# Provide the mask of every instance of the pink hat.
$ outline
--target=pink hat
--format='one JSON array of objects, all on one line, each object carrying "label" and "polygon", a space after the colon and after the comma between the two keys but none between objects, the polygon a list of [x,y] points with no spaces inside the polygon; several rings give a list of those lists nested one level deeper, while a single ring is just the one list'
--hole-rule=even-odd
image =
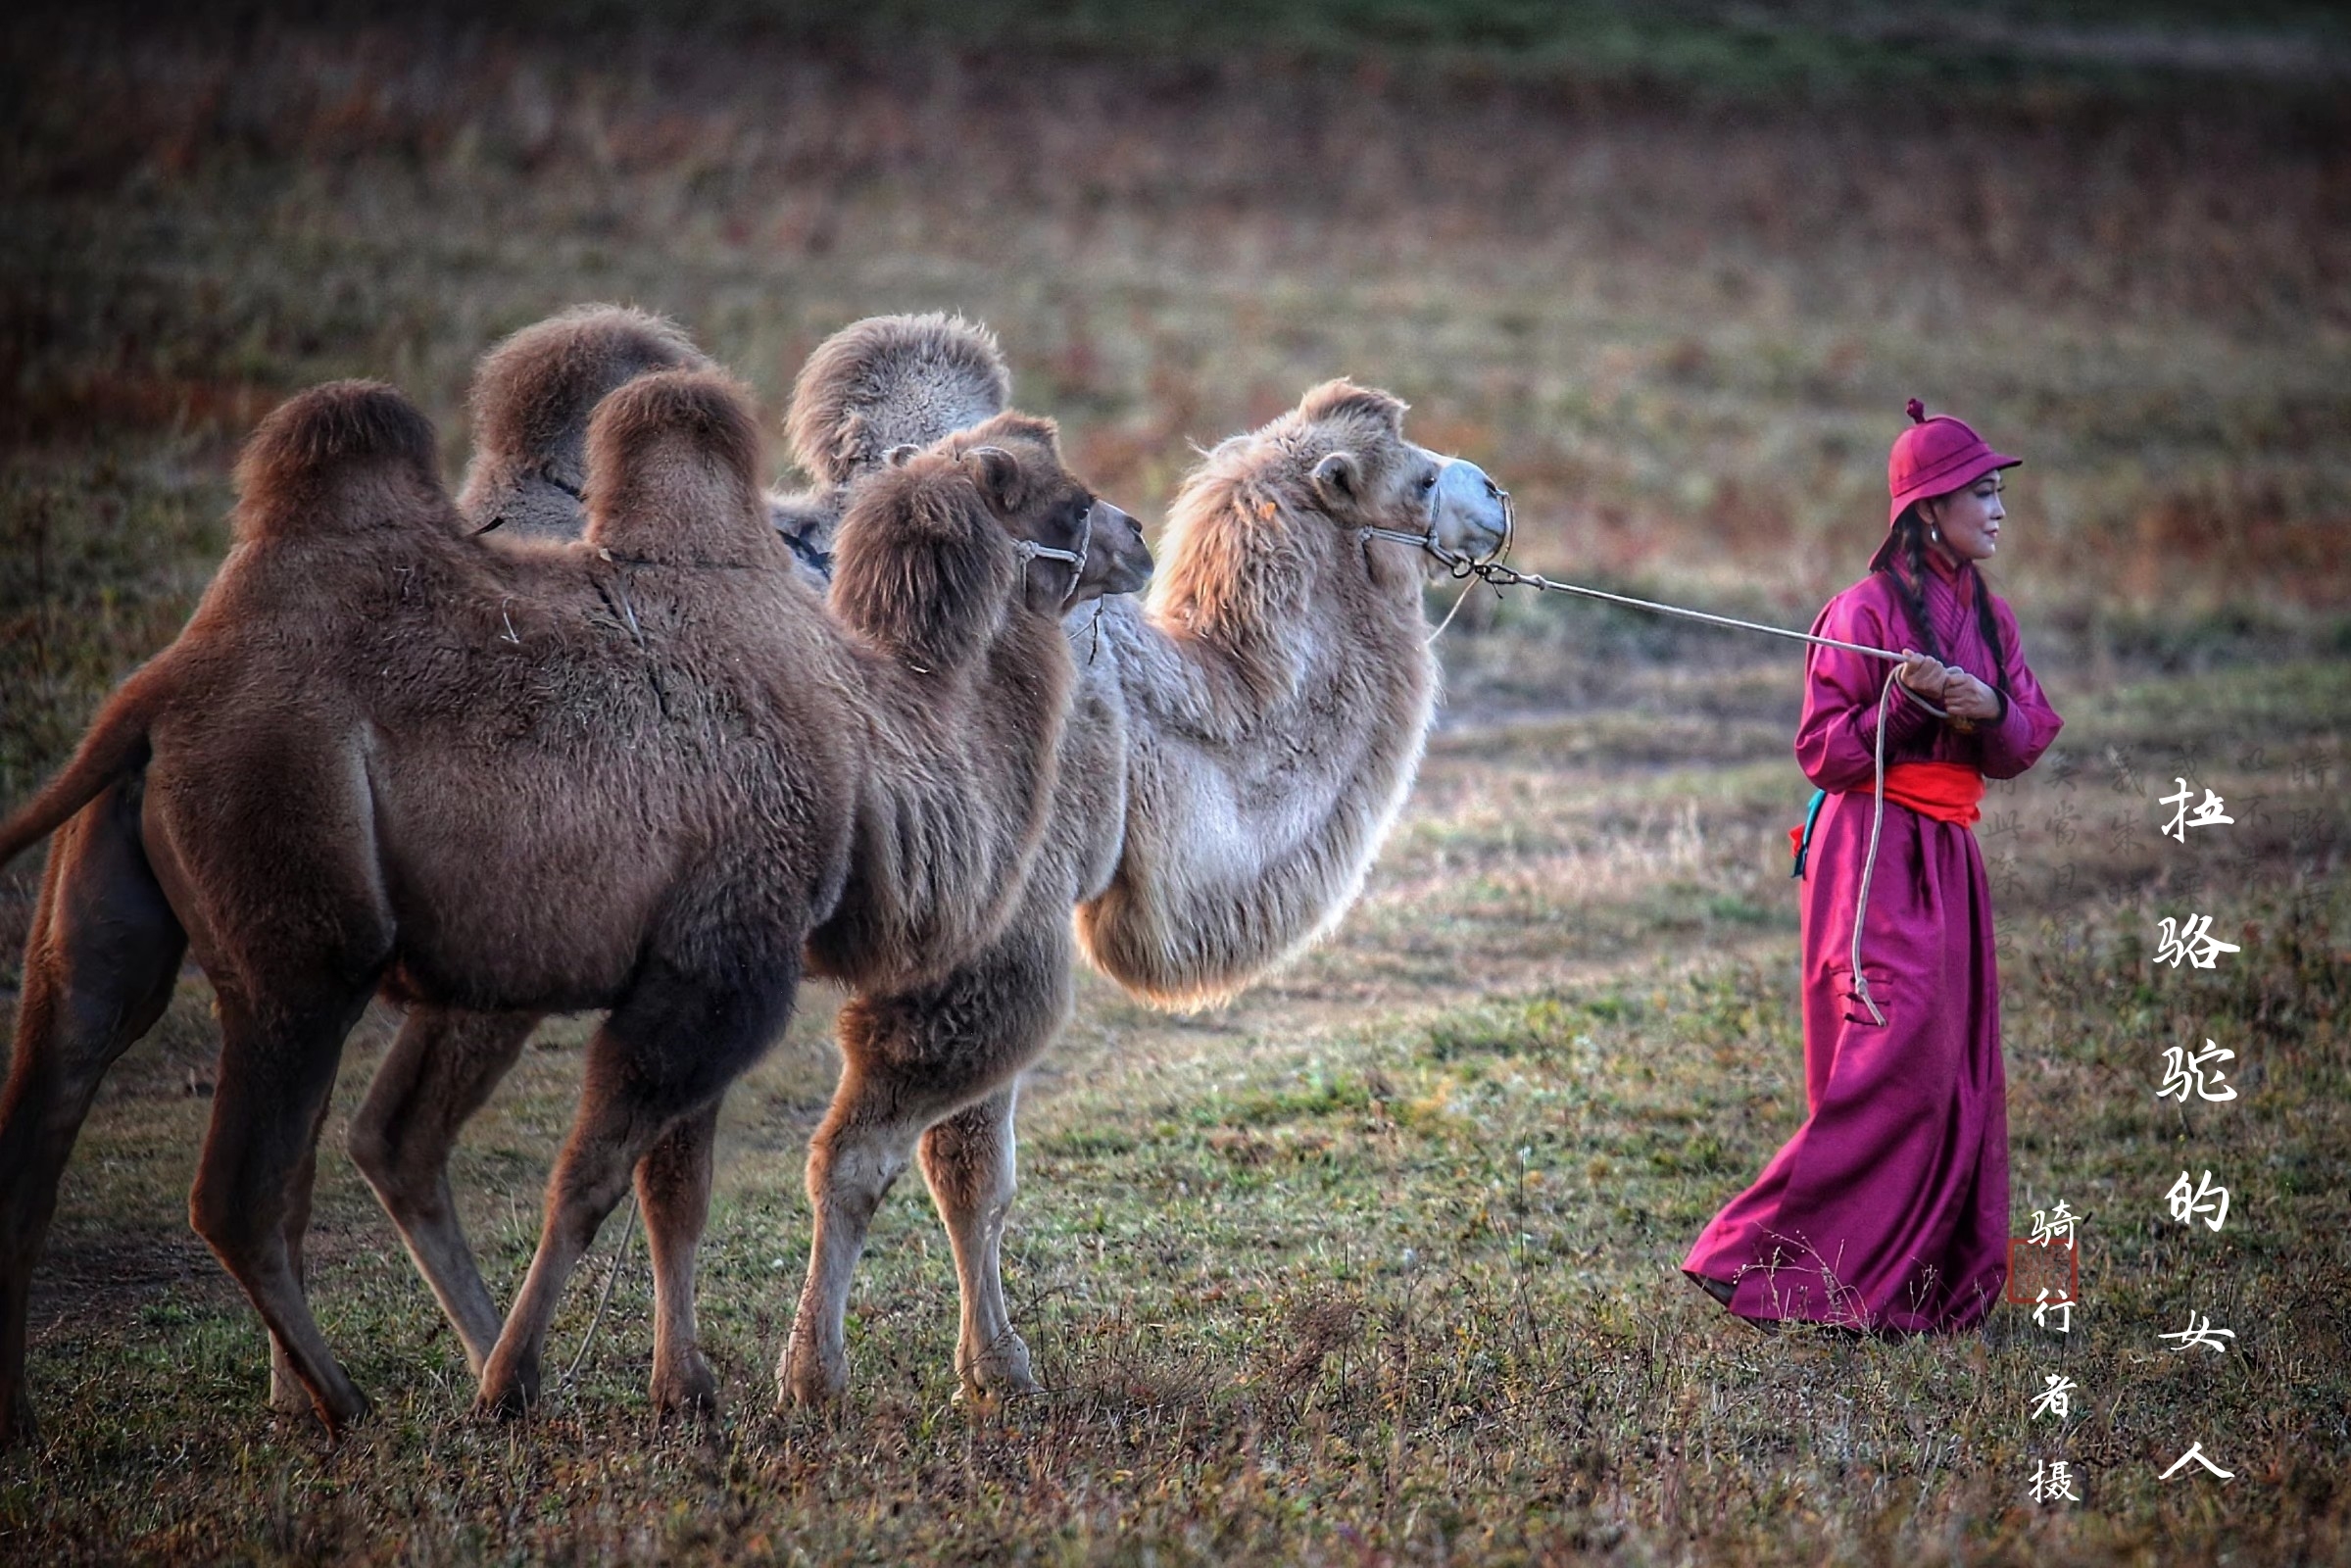
[{"label": "pink hat", "polygon": [[1929,418],[1920,400],[1911,398],[1905,408],[1914,424],[1897,436],[1889,455],[1887,472],[1889,494],[1888,540],[1873,562],[1873,568],[1883,564],[1891,543],[1890,530],[1906,507],[1916,501],[1961,489],[1991,470],[2017,466],[2024,460],[1993,451],[1967,423],[1945,415]]}]

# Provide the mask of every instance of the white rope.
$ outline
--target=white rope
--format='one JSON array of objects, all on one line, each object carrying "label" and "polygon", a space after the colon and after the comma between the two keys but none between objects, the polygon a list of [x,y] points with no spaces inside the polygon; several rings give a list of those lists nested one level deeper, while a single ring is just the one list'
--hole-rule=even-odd
[{"label": "white rope", "polygon": [[1879,701],[1874,755],[1873,815],[1870,837],[1857,898],[1850,954],[1850,965],[1855,997],[1868,1007],[1875,1022],[1882,1027],[1886,1020],[1871,997],[1862,965],[1862,939],[1871,883],[1879,846],[1885,800],[1886,776],[1885,746],[1887,711],[1899,670],[1889,671]]},{"label": "white rope", "polygon": [[571,1387],[581,1366],[585,1361],[604,1318],[634,1234],[637,1206],[633,1194],[630,1200],[622,1236],[615,1250],[590,1323],[577,1353],[562,1378],[563,1387]]},{"label": "white rope", "polygon": [[[1858,653],[1899,664],[1907,660],[1907,654],[1645,600],[1547,578],[1540,573],[1527,573],[1494,563],[1475,563],[1430,544],[1430,552],[1448,564],[1457,575],[1479,577],[1497,586],[1524,585],[1545,592],[1556,592],[1591,598],[1650,612]],[[1411,537],[1383,534],[1387,537]]]},{"label": "white rope", "polygon": [[[1882,834],[1886,769],[1885,755],[1886,719],[1901,668],[1911,655],[1627,596],[1550,579],[1539,573],[1523,573],[1494,561],[1474,561],[1438,545],[1433,536],[1415,541],[1409,536],[1377,529],[1366,531],[1404,542],[1418,542],[1458,576],[1480,579],[1497,586],[1526,585],[1541,591],[1577,595],[1646,611],[1856,653],[1892,662],[1898,667],[1888,671],[1879,699],[1874,748],[1873,808],[1871,830],[1857,897],[1849,959],[1854,997],[1866,1006],[1877,1026],[1887,1022],[1871,995],[1863,968],[1862,941],[1868,901]],[[1929,703],[1905,686],[1904,697],[1938,718],[1951,719],[1949,712]],[[1439,631],[1453,617],[1449,613]]]}]

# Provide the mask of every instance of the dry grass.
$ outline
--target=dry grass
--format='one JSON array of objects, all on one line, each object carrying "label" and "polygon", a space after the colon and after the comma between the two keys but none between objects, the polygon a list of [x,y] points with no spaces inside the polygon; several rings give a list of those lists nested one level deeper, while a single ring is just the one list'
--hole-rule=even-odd
[{"label": "dry grass", "polygon": [[[1797,692],[1788,655],[1584,606],[1476,600],[1445,639],[1450,704],[1409,813],[1340,938],[1227,1011],[1171,1020],[1095,981],[1030,1094],[1009,1279],[1051,1395],[994,1412],[951,1402],[952,1270],[934,1221],[911,1194],[886,1204],[851,1319],[858,1393],[834,1415],[770,1417],[768,1380],[807,1240],[798,1162],[831,1082],[825,998],[731,1100],[703,1299],[729,1413],[717,1434],[652,1433],[642,1403],[648,1298],[633,1261],[578,1389],[519,1432],[465,1423],[463,1360],[347,1161],[323,1160],[316,1299],[382,1415],[336,1451],[266,1417],[260,1330],[181,1218],[216,1038],[200,981],[115,1073],[74,1160],[39,1290],[33,1371],[52,1446],[0,1461],[0,1556],[36,1558],[2022,1562],[2347,1561],[2346,1121],[2345,521],[2351,520],[2351,161],[2339,112],[2288,90],[2149,94],[1980,80],[1952,99],[1879,84],[1784,112],[1765,95],[1465,64],[1440,79],[1384,62],[1123,63],[1081,48],[1034,70],[925,46],[899,60],[781,39],[538,38],[425,22],[403,30],[11,25],[0,128],[0,801],[53,767],[109,683],[171,635],[218,559],[232,443],[276,396],[328,374],[388,375],[425,402],[462,457],[461,388],[494,336],[582,297],[670,310],[775,402],[817,338],[865,312],[953,306],[1000,329],[1024,402],[1063,418],[1082,462],[1132,509],[1155,511],[1200,442],[1265,417],[1321,376],[1347,371],[1411,397],[1419,438],[1476,456],[1519,495],[1532,563],[1798,623],[1865,560],[1894,411],[1915,391],[2025,451],[2001,581],[2069,724],[2056,755],[1987,802],[1984,838],[2001,909],[2018,1214],[2060,1195],[2089,1214],[2086,1331],[2058,1342],[2008,1312],[1955,1344],[1851,1345],[1740,1331],[1674,1275],[1683,1248],[1801,1114],[1784,836],[1807,794],[1787,756]],[[496,1286],[517,1278],[576,1071],[577,1025],[549,1031],[463,1150],[458,1179]],[[2162,1046],[2210,1034],[2239,1051],[2241,1099],[2179,1117],[2150,1095]],[[2185,905],[2218,913],[2246,950],[2210,975],[2149,968],[2153,920]],[[2238,824],[2181,848],[2156,837],[2154,798],[2178,772],[2243,802]],[[2160,1194],[2191,1157],[2239,1188],[2224,1237],[2164,1220]],[[2194,1362],[2158,1350],[2189,1305],[2238,1329],[2238,1353]],[[2063,1455],[2088,1478],[2081,1508],[2031,1505],[2032,1461]],[[2226,1490],[2152,1479],[2191,1438],[2239,1471]],[[2062,1438],[2024,1414],[2046,1369],[2086,1391]],[[352,1043],[330,1141],[388,1037],[374,1016]],[[30,909],[24,869],[0,882],[0,944],[12,951]],[[557,1329],[566,1358],[594,1297],[583,1284]]]}]

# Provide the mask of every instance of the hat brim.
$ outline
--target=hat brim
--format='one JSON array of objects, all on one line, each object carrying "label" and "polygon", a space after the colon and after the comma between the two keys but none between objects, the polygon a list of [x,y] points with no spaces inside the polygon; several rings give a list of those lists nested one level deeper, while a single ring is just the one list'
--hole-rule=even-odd
[{"label": "hat brim", "polygon": [[1971,485],[1986,473],[2023,465],[2023,458],[1986,451],[1954,466],[1947,471],[1924,476],[1890,498],[1887,526],[1891,530],[1904,509],[1916,501],[1951,493]]}]

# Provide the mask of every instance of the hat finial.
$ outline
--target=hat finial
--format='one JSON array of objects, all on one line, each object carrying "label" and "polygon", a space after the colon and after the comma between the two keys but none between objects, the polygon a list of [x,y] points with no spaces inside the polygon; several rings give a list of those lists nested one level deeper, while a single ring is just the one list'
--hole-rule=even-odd
[{"label": "hat finial", "polygon": [[1906,412],[1910,419],[1915,423],[1924,423],[1926,416],[1925,407],[1919,398],[1913,397],[1906,402]]}]

